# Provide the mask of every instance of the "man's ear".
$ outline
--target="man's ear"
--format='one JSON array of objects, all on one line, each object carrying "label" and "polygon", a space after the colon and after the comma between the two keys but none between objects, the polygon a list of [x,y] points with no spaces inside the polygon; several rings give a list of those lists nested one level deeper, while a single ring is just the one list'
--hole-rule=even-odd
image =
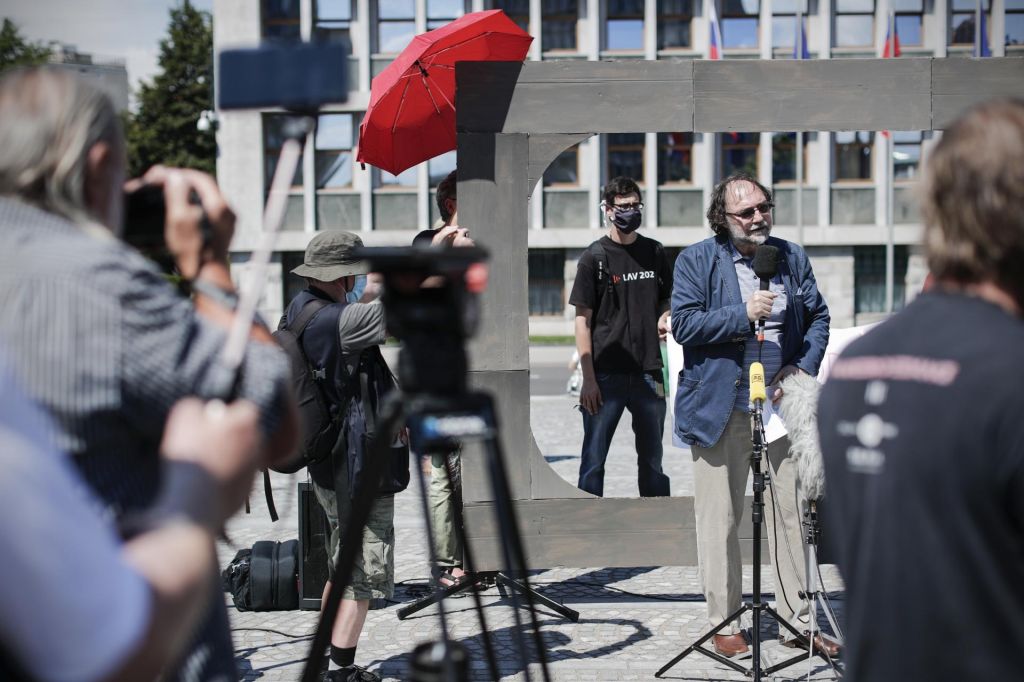
[{"label": "man's ear", "polygon": [[116,186],[119,182],[116,154],[108,142],[98,141],[89,148],[86,156],[84,186],[84,199],[86,207],[93,216],[113,230],[117,229],[119,213],[115,214],[113,203],[121,196],[120,188]]}]

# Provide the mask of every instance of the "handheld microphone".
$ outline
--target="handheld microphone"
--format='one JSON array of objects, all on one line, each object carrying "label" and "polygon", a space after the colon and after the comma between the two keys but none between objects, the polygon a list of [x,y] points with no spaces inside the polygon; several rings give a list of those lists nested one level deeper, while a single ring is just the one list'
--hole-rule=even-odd
[{"label": "handheld microphone", "polygon": [[750,402],[756,404],[757,401],[765,401],[767,397],[764,374],[764,369],[762,363],[758,362],[753,362],[750,367],[749,374],[750,398]]},{"label": "handheld microphone", "polygon": [[[752,265],[755,274],[760,280],[760,291],[769,291],[770,280],[777,274],[778,266],[778,247],[763,244],[756,247]],[[758,319],[757,336],[759,342],[764,342],[764,333],[765,319]]]}]

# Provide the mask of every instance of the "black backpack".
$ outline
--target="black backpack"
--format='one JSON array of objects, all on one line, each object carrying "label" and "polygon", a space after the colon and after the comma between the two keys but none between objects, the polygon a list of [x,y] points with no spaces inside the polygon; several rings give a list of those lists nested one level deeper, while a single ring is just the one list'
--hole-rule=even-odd
[{"label": "black backpack", "polygon": [[272,467],[278,473],[294,473],[306,466],[326,460],[331,454],[341,429],[343,413],[332,419],[325,393],[319,382],[327,378],[312,367],[302,347],[301,338],[310,321],[322,309],[329,304],[324,301],[315,299],[308,302],[301,310],[291,325],[287,325],[286,316],[282,316],[278,329],[273,336],[289,358],[291,366],[292,385],[298,406],[301,429],[300,449],[294,460]]}]

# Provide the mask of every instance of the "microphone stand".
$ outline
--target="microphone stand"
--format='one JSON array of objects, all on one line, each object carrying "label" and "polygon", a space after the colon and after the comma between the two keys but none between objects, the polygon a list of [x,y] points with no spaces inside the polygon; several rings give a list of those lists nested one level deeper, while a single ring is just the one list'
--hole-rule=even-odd
[{"label": "microphone stand", "polygon": [[[822,655],[806,636],[779,615],[776,610],[763,601],[761,590],[761,544],[766,473],[761,468],[762,458],[766,458],[767,445],[764,434],[763,407],[766,398],[763,367],[760,362],[752,363],[750,374],[751,396],[754,407],[751,413],[752,421],[752,443],[751,466],[753,474],[752,534],[753,588],[752,600],[747,602],[661,668],[654,676],[659,679],[672,667],[689,654],[695,652],[702,654],[758,682],[762,679],[762,675],[768,675],[804,660],[803,652],[761,670],[761,617],[763,612],[775,619],[779,626],[789,631],[797,641],[815,654]],[[752,668],[746,668],[712,650],[704,648],[704,644],[720,631],[742,616],[747,611],[752,612]]]},{"label": "microphone stand", "polygon": [[[816,500],[806,499],[803,513],[804,541],[806,547],[805,560],[805,590],[799,594],[808,604],[809,622],[808,638],[813,642],[816,635],[840,645],[843,645],[843,636],[832,608],[824,594],[823,586],[817,578],[818,563],[817,550],[820,541],[821,533]],[[826,635],[817,625],[817,608],[820,605],[835,636]],[[833,659],[824,652],[836,679],[841,679],[842,675]],[[808,661],[814,654],[808,650]]]}]

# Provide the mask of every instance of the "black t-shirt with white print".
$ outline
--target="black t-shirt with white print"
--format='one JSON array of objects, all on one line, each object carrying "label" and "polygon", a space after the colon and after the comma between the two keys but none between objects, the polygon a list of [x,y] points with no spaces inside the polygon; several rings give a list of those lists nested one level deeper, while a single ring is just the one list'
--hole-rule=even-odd
[{"label": "black t-shirt with white print", "polygon": [[570,305],[587,307],[593,310],[592,329],[593,362],[596,371],[619,373],[661,370],[662,365],[657,326],[660,304],[670,299],[672,282],[671,265],[661,248],[662,258],[658,259],[658,242],[640,235],[631,245],[618,244],[606,236],[599,240],[607,259],[608,279],[598,283],[596,259],[591,249],[585,250],[578,263],[576,277],[569,301]]}]

